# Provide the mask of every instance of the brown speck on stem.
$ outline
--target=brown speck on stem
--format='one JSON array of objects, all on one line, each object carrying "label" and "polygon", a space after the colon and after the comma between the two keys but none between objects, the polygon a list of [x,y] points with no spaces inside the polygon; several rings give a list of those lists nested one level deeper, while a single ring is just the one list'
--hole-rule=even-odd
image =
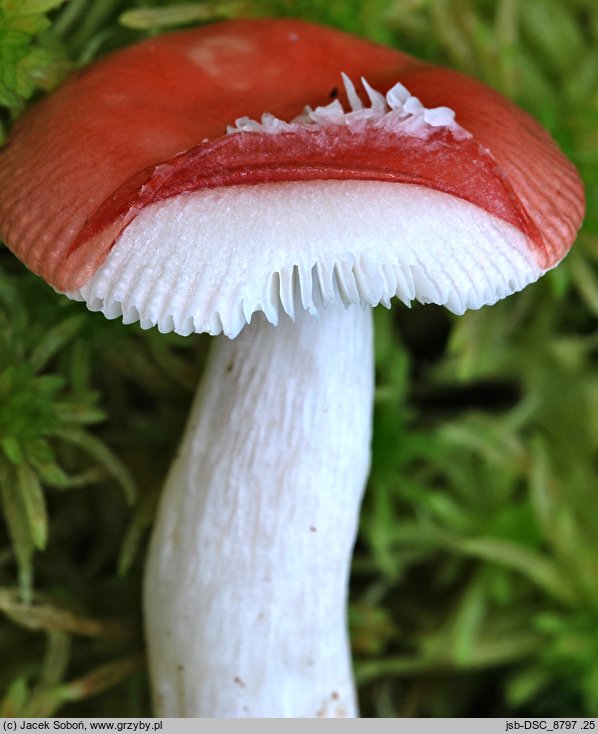
[{"label": "brown speck on stem", "polygon": [[338,693],[339,692],[333,691],[331,694],[331,698],[334,700],[338,700],[340,697]]},{"label": "brown speck on stem", "polygon": [[234,367],[234,362],[230,362],[227,366],[226,368],[226,372],[228,373],[232,372],[232,371]]},{"label": "brown speck on stem", "polygon": [[317,532],[317,528],[315,526],[311,526],[310,528],[310,532],[314,533]]},{"label": "brown speck on stem", "polygon": [[233,679],[236,684],[243,688],[246,688],[246,684],[244,682],[240,677],[237,676]]},{"label": "brown speck on stem", "polygon": [[185,670],[185,666],[183,664],[179,664],[176,666],[176,670],[180,672],[184,671]]}]

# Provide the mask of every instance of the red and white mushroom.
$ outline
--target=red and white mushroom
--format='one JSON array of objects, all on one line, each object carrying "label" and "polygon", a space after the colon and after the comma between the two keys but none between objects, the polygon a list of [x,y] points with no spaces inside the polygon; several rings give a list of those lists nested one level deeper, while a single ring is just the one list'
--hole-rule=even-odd
[{"label": "red and white mushroom", "polygon": [[333,30],[290,19],[229,22],[159,37],[119,51],[73,76],[63,87],[34,106],[17,124],[0,157],[0,233],[13,252],[56,289],[113,318],[183,334],[203,331],[217,335],[180,450],[168,477],[151,545],[145,584],[146,628],[156,714],[167,716],[355,716],[357,711],[346,627],[347,577],[361,498],[369,470],[373,376],[371,307],[397,298],[442,304],[457,313],[492,303],[535,280],[565,257],[583,217],[583,190],[576,171],[534,120],[491,90],[470,78]]}]

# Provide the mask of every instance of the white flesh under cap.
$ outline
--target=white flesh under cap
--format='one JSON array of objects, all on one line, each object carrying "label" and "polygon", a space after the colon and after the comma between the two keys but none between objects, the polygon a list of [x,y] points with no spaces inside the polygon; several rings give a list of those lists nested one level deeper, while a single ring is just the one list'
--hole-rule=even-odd
[{"label": "white flesh under cap", "polygon": [[463,199],[419,186],[382,182],[310,181],[219,188],[176,197],[147,207],[129,225],[101,268],[80,290],[67,294],[112,319],[122,314],[125,323],[139,321],[144,329],[157,325],[161,332],[225,334],[234,338],[255,312],[263,311],[270,322],[276,324],[282,312],[293,317],[300,307],[315,315],[327,304],[339,299],[345,304],[388,305],[394,295],[407,304],[413,300],[444,305],[456,314],[493,303],[535,281],[542,273],[522,232]]}]

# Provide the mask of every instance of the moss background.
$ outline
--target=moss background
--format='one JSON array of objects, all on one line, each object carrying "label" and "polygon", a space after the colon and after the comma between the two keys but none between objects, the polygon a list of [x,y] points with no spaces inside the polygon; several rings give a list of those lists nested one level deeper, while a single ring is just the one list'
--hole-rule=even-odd
[{"label": "moss background", "polygon": [[[56,85],[73,66],[84,64],[109,50],[166,29],[228,17],[255,15],[290,15],[333,25],[471,73],[508,95],[540,119],[578,166],[587,185],[589,215],[567,262],[536,285],[498,305],[457,318],[434,306],[377,310],[377,382],[373,473],[367,493],[354,561],[350,619],[362,710],[364,716],[598,716],[598,206],[598,4],[593,0],[213,0],[187,4],[133,0],[0,0],[0,112],[2,134],[34,96]],[[156,500],[210,340],[164,336],[111,322],[55,295],[0,246],[0,553],[0,715],[141,716],[149,713],[139,609],[141,562]]]}]

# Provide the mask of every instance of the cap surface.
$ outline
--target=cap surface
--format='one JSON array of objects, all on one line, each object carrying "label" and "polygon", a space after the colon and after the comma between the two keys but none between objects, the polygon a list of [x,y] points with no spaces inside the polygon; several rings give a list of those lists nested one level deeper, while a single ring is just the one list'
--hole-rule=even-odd
[{"label": "cap surface", "polygon": [[[576,171],[546,134],[529,116],[478,82],[451,71],[425,65],[401,53],[328,29],[295,20],[234,21],[152,39],[116,53],[82,72],[23,116],[0,157],[0,233],[17,256],[56,288],[88,302],[89,307],[165,330],[237,333],[255,310],[264,310],[271,322],[300,306],[314,311],[331,300],[376,304],[394,296],[443,303],[458,312],[492,302],[536,279],[566,254],[583,216],[583,192]],[[341,72],[366,80],[357,93],[350,82],[341,83]]]}]

